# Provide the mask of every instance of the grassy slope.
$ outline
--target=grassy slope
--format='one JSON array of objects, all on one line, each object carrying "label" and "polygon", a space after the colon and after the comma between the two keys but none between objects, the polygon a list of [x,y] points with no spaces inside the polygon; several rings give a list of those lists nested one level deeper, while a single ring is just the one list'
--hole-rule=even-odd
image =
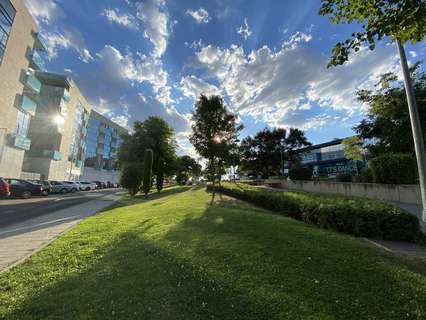
[{"label": "grassy slope", "polygon": [[228,200],[213,207],[208,206],[209,195],[202,189],[173,188],[152,200],[126,201],[125,205],[88,219],[24,264],[0,276],[0,318],[13,319],[292,319],[426,319],[426,266],[411,263],[389,257],[354,238],[326,231],[237,202]]}]

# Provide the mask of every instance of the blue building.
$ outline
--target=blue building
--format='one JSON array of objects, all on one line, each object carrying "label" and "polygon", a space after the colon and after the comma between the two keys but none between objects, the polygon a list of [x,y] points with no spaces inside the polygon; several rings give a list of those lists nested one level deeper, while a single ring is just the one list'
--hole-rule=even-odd
[{"label": "blue building", "polygon": [[118,149],[121,143],[121,139],[120,136],[127,133],[127,130],[92,109],[88,122],[85,143],[85,151],[84,172],[81,179],[89,181],[118,182],[119,177],[118,158]]}]

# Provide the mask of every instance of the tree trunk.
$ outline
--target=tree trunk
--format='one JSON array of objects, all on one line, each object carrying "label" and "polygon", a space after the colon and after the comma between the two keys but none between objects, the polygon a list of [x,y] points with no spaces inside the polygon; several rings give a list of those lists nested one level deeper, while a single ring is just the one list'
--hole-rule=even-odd
[{"label": "tree trunk", "polygon": [[212,197],[210,205],[213,205],[214,203],[216,191],[216,185],[215,187],[216,177],[216,172],[214,163],[214,159],[211,160],[212,166],[212,171],[213,183],[212,187],[213,187],[212,193]]},{"label": "tree trunk", "polygon": [[397,40],[397,45],[400,57],[403,74],[406,93],[409,111],[413,136],[418,167],[420,188],[423,208],[423,221],[426,222],[426,153],[422,129],[413,87],[405,52],[403,45]]}]

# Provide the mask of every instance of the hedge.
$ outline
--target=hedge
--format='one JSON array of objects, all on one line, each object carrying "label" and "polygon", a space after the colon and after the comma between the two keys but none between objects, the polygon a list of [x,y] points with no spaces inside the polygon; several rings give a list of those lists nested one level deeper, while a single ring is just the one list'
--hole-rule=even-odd
[{"label": "hedge", "polygon": [[340,196],[333,196],[307,193],[279,191],[241,184],[224,183],[221,187],[217,187],[217,191],[222,193],[254,204],[304,222],[317,225],[322,228],[328,229],[361,237],[379,238],[391,240],[414,241],[422,237],[417,217],[403,210],[388,204],[373,200]]},{"label": "hedge", "polygon": [[417,164],[415,156],[411,154],[394,153],[396,154],[388,153],[376,157],[370,160],[370,164],[369,164],[375,183],[394,184],[418,184],[418,177]]}]

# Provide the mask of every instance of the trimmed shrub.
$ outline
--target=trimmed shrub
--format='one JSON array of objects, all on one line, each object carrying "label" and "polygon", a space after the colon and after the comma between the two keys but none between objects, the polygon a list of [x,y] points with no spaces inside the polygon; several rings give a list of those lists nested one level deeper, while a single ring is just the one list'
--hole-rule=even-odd
[{"label": "trimmed shrub", "polygon": [[153,151],[150,149],[146,149],[144,153],[144,160],[143,181],[143,192],[146,198],[149,193],[152,185],[152,175],[153,155]]},{"label": "trimmed shrub", "polygon": [[164,162],[161,158],[158,163],[157,170],[156,183],[157,191],[160,192],[162,191],[164,182]]},{"label": "trimmed shrub", "polygon": [[418,181],[418,174],[415,156],[410,154],[394,153],[396,154],[384,154],[370,160],[370,166],[375,183],[394,184],[416,184]]},{"label": "trimmed shrub", "polygon": [[391,205],[373,200],[335,195],[331,196],[327,195],[295,192],[287,192],[240,184],[226,183],[216,189],[222,193],[240,199],[304,222],[317,225],[324,229],[328,229],[361,237],[379,238],[393,240],[413,241],[421,237],[418,218],[413,215]]},{"label": "trimmed shrub", "polygon": [[143,171],[141,163],[127,163],[121,168],[120,185],[129,191],[127,192],[132,196],[136,195],[138,192],[141,184]]},{"label": "trimmed shrub", "polygon": [[352,175],[347,173],[339,173],[341,174],[337,174],[336,179],[337,182],[352,182]]},{"label": "trimmed shrub", "polygon": [[294,165],[289,171],[289,178],[292,180],[311,180],[313,173],[312,169],[310,168],[302,167],[299,165]]}]

